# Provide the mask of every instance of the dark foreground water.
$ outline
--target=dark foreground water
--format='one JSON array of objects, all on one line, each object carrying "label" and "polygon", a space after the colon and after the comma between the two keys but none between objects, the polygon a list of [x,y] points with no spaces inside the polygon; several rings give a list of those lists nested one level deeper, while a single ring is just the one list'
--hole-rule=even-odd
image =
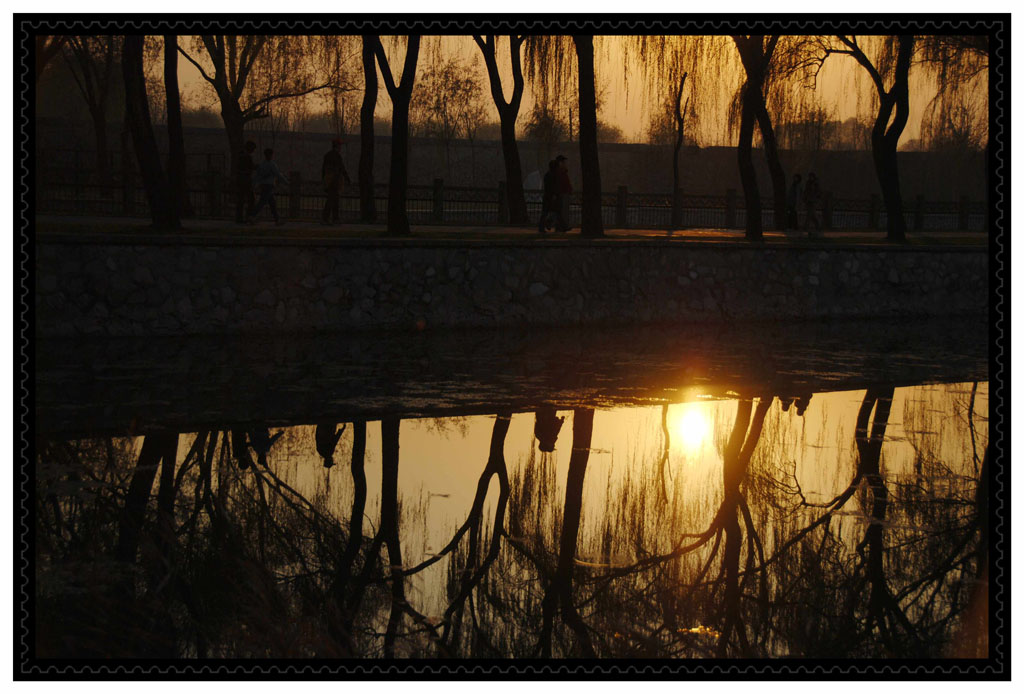
[{"label": "dark foreground water", "polygon": [[986,325],[960,324],[772,325],[713,331],[691,328],[572,332],[423,334],[381,337],[44,343],[37,348],[34,491],[34,634],[36,657],[277,658],[483,657],[722,658],[747,657],[868,658],[984,657],[987,653],[988,383]]}]

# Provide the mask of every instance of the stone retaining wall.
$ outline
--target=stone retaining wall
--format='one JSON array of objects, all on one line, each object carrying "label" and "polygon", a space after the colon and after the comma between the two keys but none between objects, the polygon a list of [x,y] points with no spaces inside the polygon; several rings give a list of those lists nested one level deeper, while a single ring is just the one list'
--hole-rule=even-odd
[{"label": "stone retaining wall", "polygon": [[985,315],[988,305],[988,252],[983,248],[749,245],[736,243],[687,243],[667,241],[529,242],[367,241],[167,243],[85,242],[51,239],[36,242],[36,309],[37,336],[110,335],[233,334],[451,327],[729,321],[743,319],[812,319],[839,317]]}]

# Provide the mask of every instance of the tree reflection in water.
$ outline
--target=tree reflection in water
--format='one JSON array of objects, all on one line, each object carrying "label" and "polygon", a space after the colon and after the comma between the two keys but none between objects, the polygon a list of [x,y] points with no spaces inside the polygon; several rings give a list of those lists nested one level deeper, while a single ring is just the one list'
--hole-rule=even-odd
[{"label": "tree reflection in water", "polygon": [[[594,465],[595,410],[580,406],[572,412],[572,436],[566,470],[555,451],[561,420],[550,404],[522,414],[498,411],[468,510],[452,527],[428,527],[425,508],[401,483],[399,418],[386,416],[380,423],[380,490],[368,484],[368,469],[377,480],[376,453],[368,457],[367,421],[319,423],[305,455],[291,456],[299,430],[247,426],[194,433],[148,432],[144,437],[39,442],[35,501],[37,646],[39,657],[778,657],[891,657],[984,656],[987,652],[988,428],[976,405],[985,398],[974,384],[965,406],[964,391],[946,388],[942,408],[928,408],[908,398],[902,414],[904,437],[892,437],[894,386],[870,387],[860,403],[850,448],[856,462],[851,474],[824,452],[814,464],[849,476],[826,501],[811,501],[800,484],[795,448],[785,433],[793,418],[815,409],[807,394],[757,393],[735,400],[729,422],[719,421],[717,471],[704,485],[672,468],[667,405],[657,412],[658,445],[635,453],[621,474]],[[510,423],[528,417],[536,437],[526,454],[506,462]],[[322,468],[336,447],[351,453],[350,470]],[[417,535],[443,535],[437,551],[418,558]],[[894,446],[906,446],[910,465],[898,464]]]}]

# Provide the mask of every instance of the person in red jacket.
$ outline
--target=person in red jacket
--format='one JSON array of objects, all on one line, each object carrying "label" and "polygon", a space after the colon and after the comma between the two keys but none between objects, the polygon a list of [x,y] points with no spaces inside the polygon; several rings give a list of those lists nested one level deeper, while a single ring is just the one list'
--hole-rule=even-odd
[{"label": "person in red jacket", "polygon": [[556,227],[556,232],[567,232],[571,227],[568,222],[569,216],[569,201],[573,188],[568,175],[567,164],[567,159],[563,154],[555,158],[558,165],[556,172],[556,203],[553,209],[556,213],[557,218]]}]

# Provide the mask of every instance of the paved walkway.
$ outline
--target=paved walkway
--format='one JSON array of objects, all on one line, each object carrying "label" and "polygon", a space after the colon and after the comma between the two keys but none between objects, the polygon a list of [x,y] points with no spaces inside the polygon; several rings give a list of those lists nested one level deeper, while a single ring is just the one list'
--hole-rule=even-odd
[{"label": "paved walkway", "polygon": [[[315,241],[380,239],[407,240],[411,237],[388,237],[385,224],[350,224],[322,225],[317,222],[285,220],[279,227],[269,219],[250,225],[239,225],[223,220],[185,220],[182,230],[174,232],[155,232],[143,218],[42,215],[36,218],[35,233],[45,236],[107,237],[131,234],[150,240],[187,237],[198,242],[250,239],[285,241],[290,240]],[[412,225],[412,239],[428,240],[553,242],[570,243],[581,239],[578,229],[563,234],[551,233],[539,235],[533,227],[452,225]],[[603,242],[651,240],[687,242],[746,242],[743,229],[686,229],[671,231],[660,229],[607,228]],[[770,244],[844,244],[871,245],[887,243],[884,231],[844,229],[825,231],[821,238],[809,239],[804,232],[764,231],[764,241]],[[989,236],[985,233],[954,231],[907,232],[907,242],[912,245],[963,246],[988,246]]]}]

